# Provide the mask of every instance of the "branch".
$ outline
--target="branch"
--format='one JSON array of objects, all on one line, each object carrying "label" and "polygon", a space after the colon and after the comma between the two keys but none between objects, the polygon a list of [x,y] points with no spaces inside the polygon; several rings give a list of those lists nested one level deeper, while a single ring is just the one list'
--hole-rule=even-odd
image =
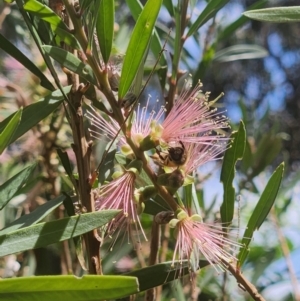
[{"label": "branch", "polygon": [[227,268],[230,273],[235,277],[240,288],[248,292],[254,300],[259,301],[265,301],[265,300],[259,293],[256,287],[242,275],[240,269],[233,265],[223,260],[222,260],[224,264]]}]

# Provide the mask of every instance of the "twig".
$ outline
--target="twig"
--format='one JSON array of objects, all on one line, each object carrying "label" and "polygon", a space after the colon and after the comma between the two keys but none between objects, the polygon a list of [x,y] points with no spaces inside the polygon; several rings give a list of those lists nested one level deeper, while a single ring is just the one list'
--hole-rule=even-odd
[{"label": "twig", "polygon": [[259,293],[256,287],[242,275],[240,269],[233,265],[228,263],[228,262],[222,260],[228,271],[232,273],[232,274],[236,279],[240,288],[248,292],[254,300],[259,301],[265,301],[265,300]]}]

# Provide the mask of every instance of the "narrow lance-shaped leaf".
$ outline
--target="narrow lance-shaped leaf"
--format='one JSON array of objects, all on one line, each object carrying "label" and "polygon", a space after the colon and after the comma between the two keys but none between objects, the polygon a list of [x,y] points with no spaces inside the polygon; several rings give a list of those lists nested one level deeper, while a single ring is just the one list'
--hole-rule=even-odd
[{"label": "narrow lance-shaped leaf", "polygon": [[55,90],[52,84],[48,79],[32,61],[28,58],[16,47],[0,33],[0,48],[4,50],[4,51],[15,59],[20,63],[27,69],[40,79],[41,83],[40,81],[41,86],[51,91]]},{"label": "narrow lance-shaped leaf", "polygon": [[[56,90],[44,98],[37,102],[27,106],[23,110],[23,112],[20,123],[17,129],[14,133],[11,139],[10,143],[14,142],[14,141],[20,137],[34,126],[53,112],[61,104],[64,99],[64,97],[60,90]],[[4,129],[13,117],[15,113],[8,117],[0,123],[0,133]],[[68,94],[71,89],[71,85],[63,88],[64,93]]]},{"label": "narrow lance-shaped leaf", "polygon": [[0,186],[0,210],[2,210],[6,205],[15,195],[22,187],[36,166],[36,164],[34,164],[27,167],[15,175]]},{"label": "narrow lance-shaped leaf", "polygon": [[[230,22],[223,30],[222,28],[218,34],[217,40],[218,42],[223,41],[227,39],[237,30],[242,27],[245,23],[249,21],[248,18],[243,15],[233,22]],[[247,8],[247,10],[251,10],[261,8],[265,6],[267,2],[267,0],[260,0],[258,1],[257,1]]]},{"label": "narrow lance-shaped leaf", "polygon": [[220,210],[221,215],[222,223],[228,224],[231,223],[234,213],[235,190],[233,186],[233,182],[235,173],[235,165],[237,161],[242,159],[244,153],[246,138],[246,134],[244,125],[241,120],[238,131],[232,133],[231,138],[233,141],[231,147],[227,149],[224,156],[223,163],[220,180],[223,184],[224,189],[223,200]]},{"label": "narrow lance-shaped leaf", "polygon": [[100,8],[98,13],[96,27],[97,35],[102,56],[105,63],[107,63],[109,59],[112,47],[113,38],[114,32],[114,4],[115,6],[114,0],[107,1],[103,0],[99,0],[100,2]]},{"label": "narrow lance-shaped leaf", "polygon": [[3,235],[21,228],[28,227],[28,226],[36,224],[49,214],[55,209],[62,204],[65,197],[66,196],[60,196],[55,199],[48,201],[44,204],[37,207],[37,209],[30,213],[22,216],[18,219],[16,220],[0,231],[0,235]]},{"label": "narrow lance-shaped leaf", "polygon": [[[189,274],[191,270],[190,269],[190,263],[187,259],[183,261],[179,261],[171,262],[166,262],[152,266],[133,271],[125,274],[129,276],[134,276],[138,278],[140,285],[140,291],[148,290],[148,289],[162,285]],[[199,266],[202,268],[210,264],[206,261],[200,259]]]},{"label": "narrow lance-shaped leaf", "polygon": [[244,45],[236,45],[223,49],[220,51],[216,52],[213,60],[219,62],[227,62],[245,59],[253,59],[262,58],[268,56],[268,51],[264,48],[258,45],[242,44]]},{"label": "narrow lance-shaped leaf", "polygon": [[187,34],[187,37],[191,36],[204,24],[211,18],[215,16],[218,11],[226,4],[227,4],[229,0],[212,0],[214,1],[209,1],[209,2],[205,8],[198,17],[195,22],[193,22]]},{"label": "narrow lance-shaped leaf", "polygon": [[271,177],[266,186],[252,214],[248,222],[242,241],[243,246],[240,250],[238,257],[240,267],[243,264],[248,255],[249,251],[248,247],[250,243],[253,236],[254,231],[259,229],[262,224],[266,218],[273,205],[277,195],[281,182],[283,174],[284,168],[284,162],[277,167],[277,168]]},{"label": "narrow lance-shaped leaf", "polygon": [[149,44],[152,33],[162,2],[162,0],[148,0],[141,14],[140,15],[134,28],[132,34],[126,53],[121,74],[119,89],[119,99],[123,99],[123,98],[128,91],[143,60],[145,52]]},{"label": "narrow lance-shaped leaf", "polygon": [[102,226],[111,220],[116,214],[120,212],[119,210],[106,210],[102,211],[83,214],[49,222],[41,223],[28,227],[23,228],[0,236],[0,256],[3,256],[36,248],[47,246],[47,245],[65,240],[81,235],[94,229]]},{"label": "narrow lance-shaped leaf", "polygon": [[50,56],[59,63],[71,71],[79,75],[83,78],[87,80],[89,82],[95,85],[97,85],[97,81],[90,66],[85,64],[76,57],[76,56],[69,52],[63,49],[54,46],[50,46],[46,45],[47,46],[42,46],[43,50]]},{"label": "narrow lance-shaped leaf", "polygon": [[10,143],[12,137],[18,126],[19,125],[22,114],[23,108],[20,108],[2,131],[1,130],[0,137],[0,156],[4,150]]},{"label": "narrow lance-shaped leaf", "polygon": [[295,22],[299,22],[300,20],[300,6],[291,6],[287,7],[283,7],[269,8],[253,10],[245,12],[242,14],[245,16],[252,19],[262,21],[278,23]]},{"label": "narrow lance-shaped leaf", "polygon": [[113,300],[128,296],[139,292],[139,285],[136,277],[122,276],[86,275],[81,278],[69,275],[65,275],[61,276],[47,276],[25,277],[6,279],[2,279],[0,282],[0,301],[35,301],[39,300],[48,301],[84,301],[107,300]]},{"label": "narrow lance-shaped leaf", "polygon": [[[153,34],[150,46],[151,51],[152,51],[155,58],[158,58],[162,49],[162,44],[158,33],[156,29],[154,27]],[[126,0],[126,2],[132,14],[134,19],[137,20],[141,12],[142,12],[143,6],[139,0]],[[161,72],[163,74],[159,74],[161,78],[160,80],[162,84],[162,88],[163,86],[164,88],[165,76],[167,72],[167,64],[165,52],[163,52],[160,57],[160,63],[163,68],[162,67]]]},{"label": "narrow lance-shaped leaf", "polygon": [[74,36],[72,35],[70,31],[66,25],[59,16],[54,13],[49,7],[35,0],[27,0],[23,7],[26,11],[49,23],[50,23],[52,30],[58,35],[60,39],[68,45],[74,48],[79,49],[80,49],[80,46],[78,42]]}]

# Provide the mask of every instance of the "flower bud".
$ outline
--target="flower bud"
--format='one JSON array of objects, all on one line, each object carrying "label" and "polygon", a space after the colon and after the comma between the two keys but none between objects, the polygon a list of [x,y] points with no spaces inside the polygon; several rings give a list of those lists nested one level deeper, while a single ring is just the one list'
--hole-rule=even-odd
[{"label": "flower bud", "polygon": [[137,159],[136,159],[132,161],[126,166],[126,168],[127,170],[133,172],[135,174],[140,173],[142,169],[143,165],[142,161]]},{"label": "flower bud", "polygon": [[150,135],[146,136],[143,140],[141,140],[139,144],[140,144],[140,148],[142,151],[146,151],[154,148],[158,145],[158,141],[154,141]]},{"label": "flower bud", "polygon": [[131,148],[128,144],[123,144],[121,147],[121,152],[126,156],[131,155],[133,152]]},{"label": "flower bud", "polygon": [[115,171],[112,175],[112,179],[116,179],[122,176],[124,173],[123,171]]},{"label": "flower bud", "polygon": [[157,189],[152,185],[147,186],[143,187],[138,190],[139,196],[139,201],[142,202],[148,201],[149,199],[154,197],[157,193]]}]

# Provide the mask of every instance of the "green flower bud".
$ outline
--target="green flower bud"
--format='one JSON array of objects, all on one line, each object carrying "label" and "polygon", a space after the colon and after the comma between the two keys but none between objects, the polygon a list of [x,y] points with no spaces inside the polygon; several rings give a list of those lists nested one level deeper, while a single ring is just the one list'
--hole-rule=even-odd
[{"label": "green flower bud", "polygon": [[180,221],[188,217],[188,215],[184,210],[180,210],[177,214],[178,221],[179,219]]},{"label": "green flower bud", "polygon": [[131,148],[128,144],[123,144],[121,147],[121,152],[126,156],[131,155],[133,152]]},{"label": "green flower bud", "polygon": [[171,219],[169,223],[170,228],[176,228],[176,225],[179,223],[177,222],[181,222],[177,219]]},{"label": "green flower bud", "polygon": [[157,193],[157,189],[152,185],[148,185],[150,186],[146,186],[139,189],[139,198],[140,202],[144,202],[149,200],[149,199],[154,197]]},{"label": "green flower bud", "polygon": [[203,221],[202,217],[200,215],[196,214],[195,214],[191,216],[191,220],[202,223]]},{"label": "green flower bud", "polygon": [[140,144],[140,148],[142,151],[146,151],[154,148],[158,145],[158,140],[154,141],[150,135],[149,135],[144,138],[144,139],[140,141],[139,146]]},{"label": "green flower bud", "polygon": [[130,171],[136,174],[141,172],[143,165],[142,161],[137,159],[136,159],[132,161],[126,166],[126,170]]},{"label": "green flower bud", "polygon": [[115,171],[112,175],[112,179],[116,179],[122,176],[124,173],[123,171]]}]

